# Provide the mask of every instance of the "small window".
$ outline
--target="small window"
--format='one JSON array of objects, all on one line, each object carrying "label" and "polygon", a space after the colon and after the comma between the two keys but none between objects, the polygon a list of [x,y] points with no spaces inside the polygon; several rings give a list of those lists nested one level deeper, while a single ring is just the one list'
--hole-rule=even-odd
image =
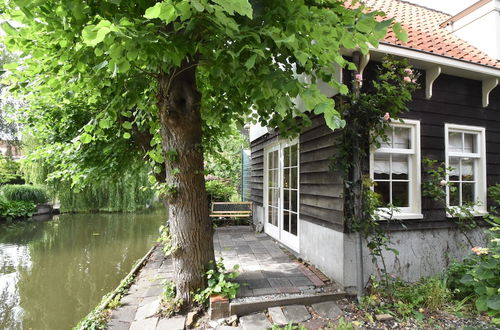
[{"label": "small window", "polygon": [[484,128],[480,127],[446,124],[445,129],[446,157],[446,166],[450,169],[447,176],[448,185],[447,188],[447,207],[457,207],[465,205],[468,203],[478,203],[476,210],[477,214],[486,212],[486,189],[485,132]]},{"label": "small window", "polygon": [[403,123],[397,123],[391,124],[386,133],[387,141],[382,141],[378,149],[372,149],[370,157],[370,171],[371,177],[374,182],[374,191],[378,193],[381,198],[382,203],[387,206],[391,205],[400,211],[394,216],[399,219],[412,218],[422,218],[421,212],[420,185],[420,126],[418,121],[407,120]]}]

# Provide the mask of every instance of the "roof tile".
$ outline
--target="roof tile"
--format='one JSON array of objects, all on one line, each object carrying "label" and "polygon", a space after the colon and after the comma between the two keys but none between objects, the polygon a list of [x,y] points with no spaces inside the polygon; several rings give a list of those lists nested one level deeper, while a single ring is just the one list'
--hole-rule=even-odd
[{"label": "roof tile", "polygon": [[400,22],[407,31],[409,37],[407,42],[402,42],[396,38],[393,32],[389,31],[383,41],[387,43],[417,50],[434,53],[438,55],[444,56],[493,67],[500,68],[500,61],[490,57],[485,53],[463,40],[459,38],[445,28],[440,27],[440,24],[448,20],[451,16],[447,14],[403,1],[397,0],[366,0],[365,3],[371,9],[384,11],[387,17],[379,17],[380,20],[390,17]]}]

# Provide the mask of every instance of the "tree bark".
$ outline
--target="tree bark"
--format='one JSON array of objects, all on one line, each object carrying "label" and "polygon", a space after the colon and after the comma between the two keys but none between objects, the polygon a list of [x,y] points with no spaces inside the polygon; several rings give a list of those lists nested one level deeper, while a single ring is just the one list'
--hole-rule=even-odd
[{"label": "tree bark", "polygon": [[203,276],[210,261],[214,261],[213,236],[213,229],[209,216],[204,177],[204,167],[202,141],[202,126],[200,108],[201,97],[196,85],[196,62],[187,60],[182,63],[180,68],[159,75],[158,107],[161,124],[161,133],[165,162],[165,181],[170,193],[165,196],[168,201],[169,225],[172,238],[172,243],[175,249],[172,255],[175,274],[176,288],[177,292],[176,297],[182,299],[184,304],[192,305],[192,294],[206,285],[205,280]]}]

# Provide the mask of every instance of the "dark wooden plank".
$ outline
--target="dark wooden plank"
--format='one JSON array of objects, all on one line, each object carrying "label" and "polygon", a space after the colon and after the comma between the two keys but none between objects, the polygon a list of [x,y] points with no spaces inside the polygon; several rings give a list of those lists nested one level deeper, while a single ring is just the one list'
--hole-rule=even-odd
[{"label": "dark wooden plank", "polygon": [[301,203],[299,211],[301,216],[309,216],[321,220],[342,225],[343,219],[343,212],[329,209],[325,209],[317,207],[309,206]]},{"label": "dark wooden plank", "polygon": [[300,201],[301,205],[306,205],[308,206],[334,210],[339,211],[343,211],[343,200],[339,198],[335,197],[328,197],[315,195],[305,194],[301,192],[300,195]]},{"label": "dark wooden plank", "polygon": [[343,180],[342,179],[341,177],[333,175],[332,173],[326,172],[322,172],[318,173],[301,173],[300,178],[300,184],[317,184],[321,185],[336,184],[341,184]]},{"label": "dark wooden plank", "polygon": [[310,140],[310,141],[302,143],[300,146],[300,152],[303,153],[329,147],[333,147],[335,143],[338,139],[338,137],[333,134],[331,134],[327,135],[321,136],[315,139]]},{"label": "dark wooden plank", "polygon": [[331,185],[327,185],[305,184],[301,184],[300,189],[300,193],[312,195],[329,197],[333,197],[340,198],[343,193],[343,184]]}]

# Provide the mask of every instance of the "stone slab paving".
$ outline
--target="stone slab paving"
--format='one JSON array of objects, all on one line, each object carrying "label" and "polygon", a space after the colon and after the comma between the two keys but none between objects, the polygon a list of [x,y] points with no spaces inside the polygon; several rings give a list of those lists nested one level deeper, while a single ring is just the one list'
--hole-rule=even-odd
[{"label": "stone slab paving", "polygon": [[223,257],[226,268],[231,270],[236,264],[240,266],[239,270],[240,276],[235,280],[241,285],[237,298],[245,297],[284,293],[301,293],[325,285],[324,281],[320,279],[318,275],[298,262],[294,257],[269,236],[263,233],[256,233],[248,226],[218,227],[214,235],[214,244],[216,259]]},{"label": "stone slab paving", "polygon": [[303,322],[309,320],[311,317],[310,313],[304,305],[292,305],[290,306],[286,306],[282,308],[286,319],[288,322],[295,323]]},{"label": "stone slab paving", "polygon": [[323,318],[334,319],[342,315],[342,311],[336,303],[332,301],[328,301],[324,302],[315,304],[312,305],[313,310],[321,317]]},{"label": "stone slab paving", "polygon": [[[163,288],[164,281],[173,279],[173,268],[171,260],[165,258],[161,249],[157,247],[153,252],[148,260],[147,264],[141,269],[134,282],[131,286],[128,292],[121,300],[121,306],[112,311],[110,319],[108,323],[108,329],[119,330],[133,330],[137,329],[144,330],[167,329],[176,329],[172,327],[164,327],[165,321],[155,316],[158,310]],[[183,329],[184,325],[178,329]]]},{"label": "stone slab paving", "polygon": [[272,325],[269,321],[264,313],[254,313],[256,314],[251,314],[240,318],[240,325],[243,330],[258,330],[267,329],[272,327]]},{"label": "stone slab paving", "polygon": [[268,310],[269,317],[270,317],[273,324],[280,325],[284,325],[288,324],[288,321],[285,316],[281,307],[269,307]]}]

